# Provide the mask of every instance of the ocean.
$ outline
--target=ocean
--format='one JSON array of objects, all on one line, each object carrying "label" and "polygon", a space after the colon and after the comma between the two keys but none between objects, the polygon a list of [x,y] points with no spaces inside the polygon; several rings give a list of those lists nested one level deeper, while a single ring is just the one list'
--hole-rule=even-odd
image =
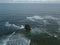
[{"label": "ocean", "polygon": [[[0,3],[0,45],[60,45],[60,4],[48,4],[34,3]],[[22,31],[20,30],[24,30],[24,25],[26,24],[30,24],[31,26],[31,30],[29,34],[33,34],[32,35],[28,35],[28,37],[26,33],[26,36],[23,32],[23,34],[14,32],[17,30]]]}]

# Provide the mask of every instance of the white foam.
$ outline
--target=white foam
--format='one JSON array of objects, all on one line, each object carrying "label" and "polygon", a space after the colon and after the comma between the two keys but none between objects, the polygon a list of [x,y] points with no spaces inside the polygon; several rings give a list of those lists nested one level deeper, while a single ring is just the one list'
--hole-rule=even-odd
[{"label": "white foam", "polygon": [[26,17],[27,19],[31,21],[36,21],[31,17]]},{"label": "white foam", "polygon": [[6,26],[10,27],[12,25],[8,23],[10,22],[6,22],[5,25]]},{"label": "white foam", "polygon": [[51,19],[58,20],[58,18],[51,16],[44,16],[45,19]]},{"label": "white foam", "polygon": [[8,22],[6,22],[5,25],[7,27],[13,27],[19,29],[23,29],[25,27],[23,25],[19,26],[15,25],[16,24],[11,24]]},{"label": "white foam", "polygon": [[40,16],[35,16],[37,15],[30,17],[25,17],[30,20],[36,19],[38,20],[49,19],[53,19],[57,20],[58,18],[51,16],[42,16],[44,17]]},{"label": "white foam", "polygon": [[43,22],[45,24],[49,24],[48,20],[46,19],[52,19],[57,21],[58,24],[58,21],[56,20],[60,19],[52,16],[40,16],[34,15],[36,16],[26,17],[26,19],[27,19],[34,22],[38,22],[38,20]]},{"label": "white foam", "polygon": [[32,34],[36,34],[37,35],[42,33],[46,33],[46,31],[47,30],[38,28],[34,28],[29,32]]},{"label": "white foam", "polygon": [[21,25],[20,29],[24,29],[24,27],[25,26]]},{"label": "white foam", "polygon": [[25,34],[16,34],[12,36],[11,36],[9,40],[9,41],[6,42],[6,44],[11,45],[15,45],[13,44],[18,45],[30,45],[30,43],[31,41],[27,38],[23,35]]},{"label": "white foam", "polygon": [[44,19],[40,16],[34,16],[31,18],[38,19]]},{"label": "white foam", "polygon": [[6,45],[9,40],[9,38],[11,38],[15,33],[14,31],[12,34],[7,37],[7,39],[3,40],[3,45]]},{"label": "white foam", "polygon": [[31,17],[25,17],[28,19],[32,21],[44,19],[40,16],[33,16]]},{"label": "white foam", "polygon": [[41,29],[37,28],[33,28],[31,31],[31,34],[37,35],[42,33],[46,33],[50,36],[52,36],[58,38],[58,35],[50,33],[51,32]]}]

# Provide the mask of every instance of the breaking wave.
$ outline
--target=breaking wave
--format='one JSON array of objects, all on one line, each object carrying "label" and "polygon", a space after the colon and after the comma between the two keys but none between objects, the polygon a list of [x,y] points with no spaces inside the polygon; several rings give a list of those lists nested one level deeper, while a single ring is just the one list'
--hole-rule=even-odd
[{"label": "breaking wave", "polygon": [[57,30],[60,28],[59,25],[60,27],[59,22],[59,18],[51,16],[36,16],[36,15],[31,17],[27,17],[25,18],[33,22],[38,22],[35,24],[40,23],[37,25],[42,24],[38,27],[40,28],[36,28],[36,26],[34,30],[33,28],[31,32],[35,34],[46,33],[50,35],[51,36],[53,36],[57,38],[59,37],[59,34],[60,32],[57,31],[60,31],[60,30]]},{"label": "breaking wave", "polygon": [[[34,28],[32,27],[30,33],[33,35],[39,35],[43,33],[45,34],[45,33],[49,35],[50,36],[54,37],[58,39],[60,39],[60,33],[59,20],[58,22],[59,18],[51,16],[35,16],[37,15],[31,17],[27,17],[25,18],[34,24],[31,26],[35,25],[34,23],[36,22],[36,25]],[[31,41],[31,40],[24,36],[26,35],[22,34],[16,34],[14,31],[12,34],[7,37],[7,39],[3,40],[3,45],[29,45]],[[9,22],[5,22],[5,26],[4,24],[5,27],[10,27],[8,28],[12,27],[16,29],[24,29],[24,25],[19,26],[14,24],[10,24]],[[37,23],[38,23],[38,24],[37,25]],[[37,26],[38,25],[40,26]],[[15,34],[15,35],[14,36],[14,34]]]},{"label": "breaking wave", "polygon": [[7,45],[7,43],[11,37],[16,33],[14,32],[8,36],[7,37],[4,41],[3,39],[3,45]]},{"label": "breaking wave", "polygon": [[30,44],[30,40],[27,38],[22,34],[16,34],[12,36],[7,43],[7,45],[29,45]]},{"label": "breaking wave", "polygon": [[30,44],[30,40],[27,38],[22,34],[16,34],[14,31],[11,35],[7,36],[8,37],[4,40],[3,41],[3,45],[29,45]]},{"label": "breaking wave", "polygon": [[7,27],[13,27],[19,29],[24,29],[24,26],[23,25],[19,26],[15,25],[16,24],[11,24],[8,22],[6,22],[5,25]]},{"label": "breaking wave", "polygon": [[48,23],[48,19],[56,20],[56,21],[60,18],[58,18],[51,16],[33,16],[31,17],[26,17],[27,20],[28,18],[28,20],[36,22],[37,21],[41,21],[41,19],[44,23]]}]

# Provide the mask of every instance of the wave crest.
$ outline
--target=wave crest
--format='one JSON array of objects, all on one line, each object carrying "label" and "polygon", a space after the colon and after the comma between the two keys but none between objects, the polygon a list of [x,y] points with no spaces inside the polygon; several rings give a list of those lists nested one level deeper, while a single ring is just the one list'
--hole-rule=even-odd
[{"label": "wave crest", "polygon": [[24,29],[24,26],[23,25],[19,26],[15,25],[16,24],[11,24],[8,22],[6,22],[5,25],[7,27],[13,27],[19,29]]}]

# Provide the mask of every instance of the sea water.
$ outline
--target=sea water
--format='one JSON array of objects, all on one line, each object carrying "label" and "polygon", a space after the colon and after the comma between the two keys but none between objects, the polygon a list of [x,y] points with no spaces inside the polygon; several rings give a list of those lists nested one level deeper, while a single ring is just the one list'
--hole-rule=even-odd
[{"label": "sea water", "polygon": [[[0,3],[0,45],[29,45],[31,42],[31,45],[41,45],[39,44],[44,45],[50,45],[48,44],[53,45],[60,45],[59,41],[60,43],[60,4],[45,4],[31,3],[33,4],[29,3]],[[30,33],[33,35],[32,38],[33,39],[26,37],[26,35],[20,33],[20,34],[15,33],[16,30],[24,30],[24,26],[26,23],[30,24],[32,29],[31,29]],[[45,34],[49,35],[46,37],[46,35],[43,35],[41,34]],[[41,35],[43,36],[41,39]],[[35,34],[35,38],[34,36]],[[30,35],[29,37],[31,37]]]}]

